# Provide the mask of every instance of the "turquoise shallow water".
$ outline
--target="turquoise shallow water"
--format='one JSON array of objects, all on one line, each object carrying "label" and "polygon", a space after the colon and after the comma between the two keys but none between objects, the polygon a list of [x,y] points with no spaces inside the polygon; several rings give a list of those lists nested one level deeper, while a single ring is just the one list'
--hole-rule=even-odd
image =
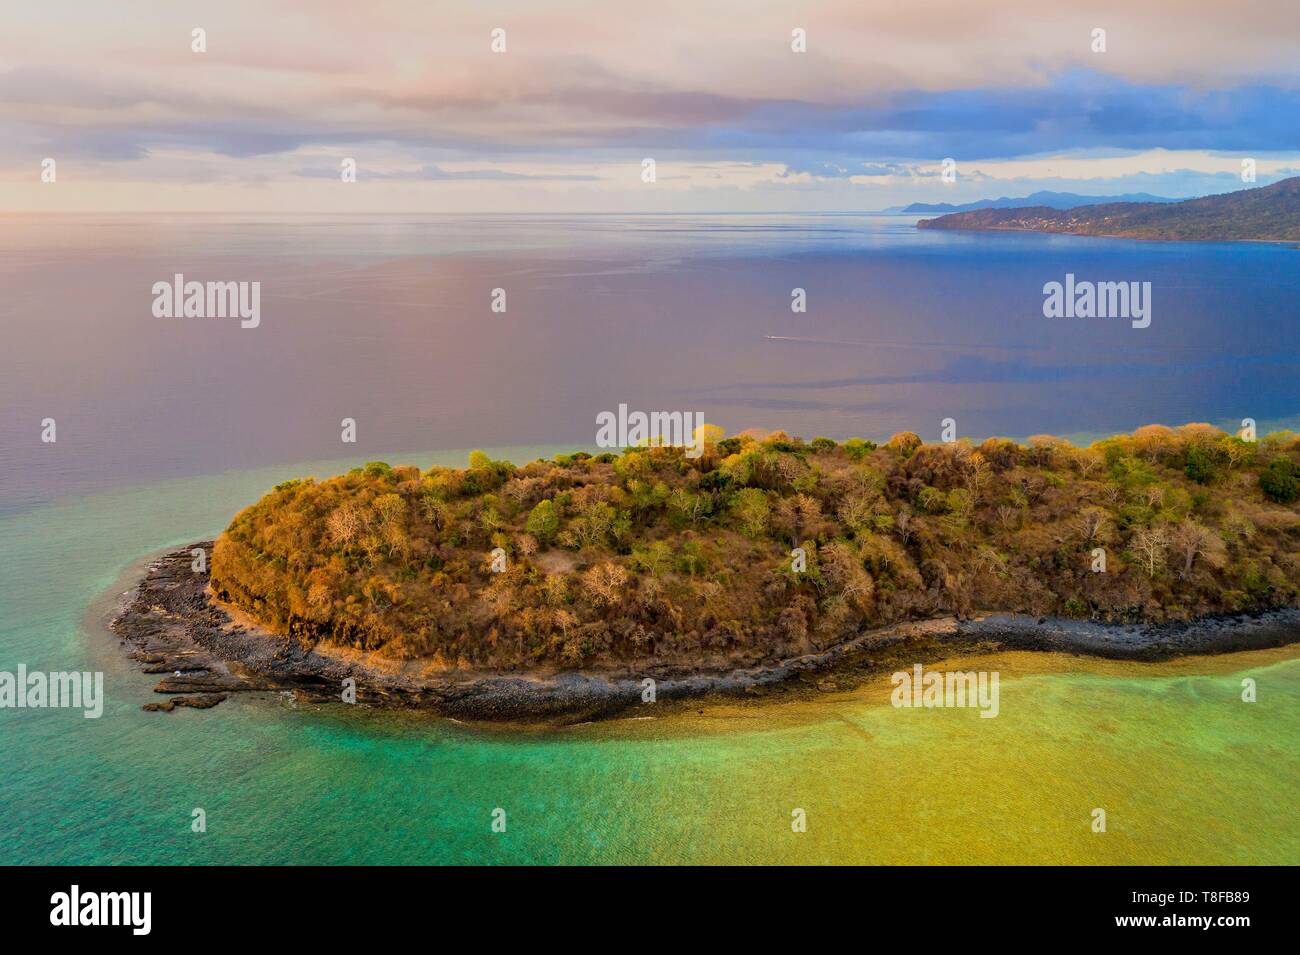
[{"label": "turquoise shallow water", "polygon": [[[1300,830],[1293,811],[1300,777],[1300,652],[1284,650],[1146,666],[1010,653],[965,666],[1002,672],[1001,714],[981,720],[974,710],[900,710],[886,705],[887,684],[810,700],[713,704],[655,718],[549,730],[469,727],[425,716],[297,706],[282,697],[235,698],[211,712],[142,713],[155,678],[133,671],[99,624],[112,608],[106,593],[143,555],[217,532],[236,510],[288,475],[335,473],[352,462],[326,462],[145,485],[53,504],[0,520],[0,669],[103,669],[108,699],[99,721],[68,710],[0,710],[0,863],[308,863],[889,862],[1300,863]],[[393,456],[390,461],[458,463],[457,454]],[[1257,679],[1259,702],[1240,702],[1242,677]],[[493,449],[520,462],[548,449]],[[806,811],[807,832],[791,832],[791,810]],[[192,809],[206,811],[207,832],[191,832]],[[1106,833],[1089,829],[1095,807],[1107,812]],[[506,832],[490,829],[495,808],[506,810]]]}]

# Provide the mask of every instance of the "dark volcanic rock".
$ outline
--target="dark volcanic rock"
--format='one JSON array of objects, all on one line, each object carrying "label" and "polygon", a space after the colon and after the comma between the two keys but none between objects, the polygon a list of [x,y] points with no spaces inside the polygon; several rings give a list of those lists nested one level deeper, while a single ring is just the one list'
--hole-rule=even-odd
[{"label": "dark volcanic rock", "polygon": [[186,696],[176,696],[166,701],[144,704],[141,709],[153,712],[172,712],[177,706],[201,709],[212,708],[228,698],[228,694],[222,693],[205,693]]}]

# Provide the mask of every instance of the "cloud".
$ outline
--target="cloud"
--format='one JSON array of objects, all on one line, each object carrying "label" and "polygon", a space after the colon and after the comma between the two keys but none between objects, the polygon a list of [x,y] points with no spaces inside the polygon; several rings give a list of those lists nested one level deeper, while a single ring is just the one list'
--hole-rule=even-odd
[{"label": "cloud", "polygon": [[[882,195],[880,203],[934,197],[938,160],[953,156],[962,172],[955,193],[999,179],[1068,189],[1067,180],[1152,176],[1152,190],[1188,194],[1231,171],[1202,161],[1181,171],[1149,160],[1158,155],[1280,156],[1295,167],[1295,116],[1300,114],[1300,5],[1288,0],[1261,1],[1248,13],[1212,0],[1092,0],[1086,9],[1042,11],[1040,0],[1004,0],[987,6],[952,0],[903,5],[882,0],[810,0],[796,9],[776,0],[665,0],[646,6],[560,0],[541,6],[514,0],[433,22],[417,0],[370,0],[362,17],[344,0],[231,0],[205,11],[208,53],[190,52],[193,11],[167,4],[143,21],[117,5],[71,0],[58,5],[22,5],[8,16],[0,44],[0,181],[27,178],[33,156],[55,155],[83,164],[120,164],[103,179],[181,181],[180,156],[203,166],[203,181],[268,182],[335,178],[338,151],[359,157],[376,181],[572,187],[574,199],[603,207],[603,196],[581,191],[627,181],[627,203],[654,201],[625,170],[648,155],[660,161],[660,192],[694,188],[700,203],[770,202],[778,189],[832,206],[863,207],[863,190],[915,188],[925,195]],[[492,54],[488,32],[499,24],[509,31],[508,53]],[[1091,52],[1091,29],[1101,23],[1109,34],[1106,54]],[[796,25],[807,29],[808,53],[792,53],[789,32]]]},{"label": "cloud", "polygon": [[905,167],[899,165],[859,162],[840,162],[799,159],[786,162],[784,171],[780,174],[782,178],[798,176],[806,176],[816,179],[852,179],[856,177],[880,177],[896,175],[906,171]]},{"label": "cloud", "polygon": [[[602,177],[586,174],[542,173],[523,173],[492,169],[447,170],[431,164],[412,170],[384,171],[367,171],[362,174],[364,178],[394,181],[494,181],[505,182],[524,181],[589,182],[599,181]],[[331,168],[314,166],[297,170],[293,175],[308,178],[338,179],[341,171],[336,167]]]},{"label": "cloud", "polygon": [[[1097,73],[1059,76],[1048,89],[1017,90],[997,88],[940,93],[909,91],[892,95],[882,104],[837,106],[783,102],[752,103],[734,109],[693,111],[682,107],[680,95],[637,94],[642,125],[626,126],[626,103],[617,95],[583,99],[584,122],[539,123],[539,119],[574,102],[514,101],[499,108],[513,117],[499,133],[482,129],[479,118],[457,123],[455,108],[435,126],[405,117],[360,115],[350,118],[295,110],[291,116],[250,113],[239,119],[237,103],[214,104],[208,116],[202,111],[164,110],[150,122],[133,109],[115,110],[116,97],[88,103],[96,118],[78,119],[50,106],[48,90],[40,101],[52,117],[42,122],[26,116],[10,126],[11,139],[20,127],[75,156],[139,158],[160,147],[185,147],[237,158],[289,153],[308,145],[382,144],[396,159],[429,149],[490,159],[521,152],[572,159],[612,153],[702,157],[784,163],[791,174],[824,179],[896,175],[904,164],[952,156],[965,163],[1074,151],[1213,150],[1259,154],[1296,148],[1293,117],[1300,114],[1300,89],[1250,87],[1205,93],[1178,87],[1133,86]],[[514,111],[533,117],[514,121]]]}]

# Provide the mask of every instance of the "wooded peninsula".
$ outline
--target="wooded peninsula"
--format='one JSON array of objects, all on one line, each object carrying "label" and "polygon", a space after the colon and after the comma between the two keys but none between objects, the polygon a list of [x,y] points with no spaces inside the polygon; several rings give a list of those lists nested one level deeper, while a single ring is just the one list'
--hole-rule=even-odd
[{"label": "wooded peninsula", "polygon": [[445,671],[516,671],[774,661],[835,646],[870,628],[902,621],[999,611],[1116,624],[1161,624],[1296,605],[1300,578],[1300,436],[1287,432],[1246,440],[1201,423],[1179,427],[1149,426],[1081,448],[1050,436],[929,444],[907,431],[880,445],[864,439],[806,441],[780,433],[727,436],[705,425],[702,455],[687,458],[681,448],[652,446],[596,455],[580,452],[517,466],[474,451],[465,469],[368,464],[336,478],[289,480],[237,515],[212,549],[210,590],[215,597],[268,629],[311,646],[340,648]]}]

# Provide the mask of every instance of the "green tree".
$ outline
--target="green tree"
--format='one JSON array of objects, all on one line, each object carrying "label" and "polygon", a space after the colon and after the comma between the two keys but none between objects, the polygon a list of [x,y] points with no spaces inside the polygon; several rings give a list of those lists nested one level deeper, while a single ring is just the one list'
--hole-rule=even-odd
[{"label": "green tree", "polygon": [[906,431],[893,434],[885,446],[904,458],[908,458],[922,446],[922,439],[914,432]]},{"label": "green tree", "polygon": [[548,544],[554,537],[559,528],[560,516],[552,500],[547,499],[541,501],[533,508],[528,517],[526,525],[527,530],[539,540]]},{"label": "green tree", "polygon": [[741,524],[742,531],[751,538],[758,538],[767,530],[770,508],[766,495],[762,490],[755,488],[744,488],[736,495],[734,509]]},{"label": "green tree", "polygon": [[1197,444],[1188,447],[1185,471],[1187,478],[1201,484],[1207,484],[1214,480],[1218,472],[1218,463],[1217,456],[1211,448]]}]

